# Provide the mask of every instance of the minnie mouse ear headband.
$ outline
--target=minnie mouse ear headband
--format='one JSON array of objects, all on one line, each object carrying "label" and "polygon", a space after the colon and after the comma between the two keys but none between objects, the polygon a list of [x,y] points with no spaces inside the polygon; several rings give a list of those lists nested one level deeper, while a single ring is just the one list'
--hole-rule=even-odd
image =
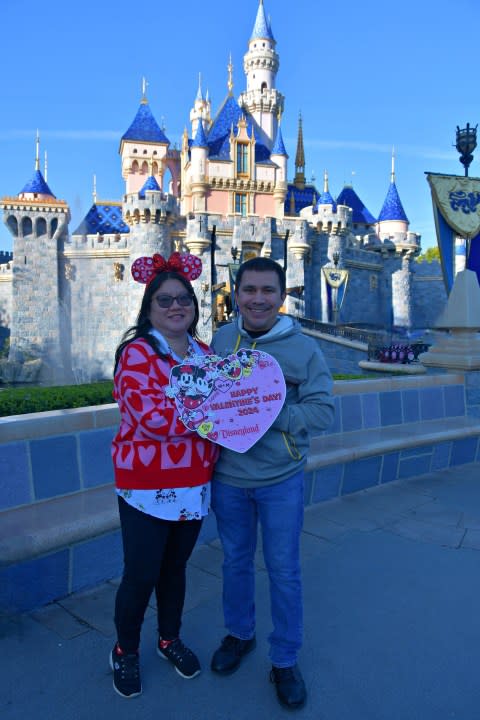
[{"label": "minnie mouse ear headband", "polygon": [[132,264],[131,271],[134,280],[143,284],[148,284],[160,273],[169,271],[178,273],[189,280],[194,280],[200,276],[202,271],[202,263],[200,258],[188,253],[184,253],[174,252],[167,261],[161,254],[154,254],[153,257],[140,257]]}]

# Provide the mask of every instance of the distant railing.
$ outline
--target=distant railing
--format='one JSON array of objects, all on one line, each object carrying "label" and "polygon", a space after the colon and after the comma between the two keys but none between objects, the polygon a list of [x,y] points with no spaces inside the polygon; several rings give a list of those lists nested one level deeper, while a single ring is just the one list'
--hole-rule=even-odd
[{"label": "distant railing", "polygon": [[357,328],[350,326],[338,326],[308,318],[301,318],[296,318],[303,327],[323,333],[367,344],[378,342],[379,338],[384,335],[384,331],[380,329],[376,330],[369,330],[362,328]]}]

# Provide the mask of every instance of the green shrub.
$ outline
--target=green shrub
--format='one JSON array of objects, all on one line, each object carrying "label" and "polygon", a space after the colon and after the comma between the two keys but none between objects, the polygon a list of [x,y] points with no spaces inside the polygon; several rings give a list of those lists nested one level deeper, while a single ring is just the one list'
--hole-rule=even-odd
[{"label": "green shrub", "polygon": [[114,402],[112,394],[113,388],[112,380],[102,382],[79,385],[47,387],[40,387],[36,386],[17,388],[6,388],[0,391],[0,417],[52,410],[75,408],[106,404]]}]

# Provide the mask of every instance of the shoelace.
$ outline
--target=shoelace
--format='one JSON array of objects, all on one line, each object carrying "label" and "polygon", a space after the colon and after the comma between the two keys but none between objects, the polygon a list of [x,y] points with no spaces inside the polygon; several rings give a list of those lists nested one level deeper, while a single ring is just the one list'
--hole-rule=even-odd
[{"label": "shoelace", "polygon": [[125,655],[121,656],[117,655],[115,658],[115,663],[118,663],[122,678],[126,680],[136,680],[139,676],[139,666],[138,657],[135,655]]},{"label": "shoelace", "polygon": [[192,654],[190,650],[186,647],[180,639],[177,639],[169,645],[162,651],[166,654],[175,658],[179,662],[183,662],[186,656],[191,656]]}]

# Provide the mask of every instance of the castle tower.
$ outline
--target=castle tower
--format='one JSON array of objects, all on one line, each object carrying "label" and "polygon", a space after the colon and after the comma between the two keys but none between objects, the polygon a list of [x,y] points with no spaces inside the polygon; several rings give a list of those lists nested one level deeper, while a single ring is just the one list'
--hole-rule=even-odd
[{"label": "castle tower", "polygon": [[384,202],[378,218],[377,232],[380,237],[392,237],[397,233],[406,233],[408,230],[409,222],[399,196],[395,181],[395,154],[392,150],[392,161],[390,185]]},{"label": "castle tower", "polygon": [[276,42],[273,35],[269,20],[266,18],[263,0],[259,0],[259,5],[255,22],[251,37],[249,41],[249,48],[244,57],[244,70],[247,80],[247,89],[239,97],[239,105],[252,116],[258,126],[256,130],[257,138],[271,148],[277,133],[278,115],[283,111],[284,97],[275,87],[276,76],[279,68],[279,57],[275,50]]},{"label": "castle tower", "polygon": [[193,212],[203,212],[206,210],[205,197],[207,191],[208,185],[205,180],[208,151],[208,145],[207,140],[202,122],[198,121],[197,130],[191,146],[191,171],[190,186],[193,197]]},{"label": "castle tower", "polygon": [[275,141],[271,153],[271,159],[278,167],[275,177],[274,197],[276,205],[276,218],[284,218],[284,206],[287,190],[287,175],[288,171],[287,167],[288,155],[286,151],[281,130],[280,122],[279,122]]},{"label": "castle tower", "polygon": [[39,137],[37,132],[35,168],[34,174],[16,197],[2,199],[0,206],[4,211],[4,221],[13,237],[12,317],[9,360],[13,362],[24,362],[25,354],[41,358],[44,362],[40,379],[56,382],[64,381],[64,368],[70,368],[69,356],[70,348],[66,318],[62,316],[62,302],[65,279],[59,272],[59,256],[63,251],[68,236],[69,208],[66,202],[55,197],[40,171],[39,154]]},{"label": "castle tower", "polygon": [[[146,82],[144,78],[142,88],[142,98],[139,108],[133,121],[122,137],[119,151],[122,162],[122,175],[126,184],[125,194],[137,193],[145,182],[148,176],[152,175],[156,180],[160,188],[163,189],[163,179],[166,169],[169,165],[168,150],[170,143],[164,132],[159,126],[152,113],[146,97]],[[172,172],[173,186],[173,193],[177,194],[178,171]]]},{"label": "castle tower", "polygon": [[302,117],[300,113],[299,118],[297,144],[295,160],[295,175],[293,183],[297,189],[303,190],[305,187],[305,157],[303,139],[303,134]]},{"label": "castle tower", "polygon": [[190,112],[191,132],[193,138],[196,134],[200,120],[204,130],[207,132],[211,124],[211,104],[208,95],[208,90],[205,98],[204,98],[201,86],[201,75],[199,72],[199,83],[196,97],[194,103],[194,105]]}]

